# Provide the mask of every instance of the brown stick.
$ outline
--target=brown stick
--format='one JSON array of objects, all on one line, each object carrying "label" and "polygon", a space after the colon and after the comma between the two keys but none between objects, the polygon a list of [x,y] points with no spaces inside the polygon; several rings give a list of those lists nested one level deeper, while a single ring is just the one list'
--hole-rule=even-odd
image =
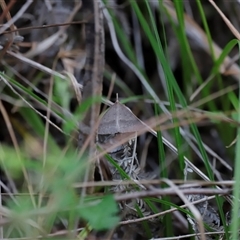
[{"label": "brown stick", "polygon": [[[103,22],[103,18],[102,13],[99,6],[100,2],[95,0],[83,0],[83,9],[85,14],[92,16],[85,25],[86,51],[86,56],[85,73],[83,81],[83,87],[82,102],[89,101],[91,102],[91,107],[87,110],[83,119],[80,125],[79,144],[81,151],[85,151],[89,160],[94,154],[96,149],[95,143],[95,139],[98,119],[100,110],[100,106],[102,91],[102,82],[104,66],[105,63],[104,58],[104,43]],[[93,180],[94,174],[94,163],[91,164],[86,172],[85,181]]]}]

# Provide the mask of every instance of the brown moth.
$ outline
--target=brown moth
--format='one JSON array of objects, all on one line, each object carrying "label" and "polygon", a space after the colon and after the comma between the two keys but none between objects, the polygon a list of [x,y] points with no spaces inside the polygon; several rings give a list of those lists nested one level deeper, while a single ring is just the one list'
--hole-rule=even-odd
[{"label": "brown moth", "polygon": [[[109,108],[103,116],[100,121],[97,137],[98,139],[98,145],[107,152],[118,165],[127,173],[130,178],[134,180],[138,180],[141,169],[138,161],[136,152],[137,140],[137,132],[144,127],[144,124],[133,114],[131,110],[122,104],[117,100],[114,105]],[[122,179],[120,174],[116,168],[111,164],[107,162],[104,167],[108,166],[111,173],[112,180],[118,180]],[[125,187],[121,188],[119,187],[112,189],[114,193],[121,191],[125,189]],[[103,157],[100,161],[105,161]]]},{"label": "brown moth", "polygon": [[[123,169],[131,178],[133,173],[135,175],[134,178],[138,176],[139,170],[139,165],[138,161],[136,157],[136,148],[137,132],[144,126],[138,118],[133,114],[131,110],[124,105],[118,102],[118,99],[105,113],[101,119],[99,125],[97,139],[98,137],[98,144],[102,149],[106,150],[111,156]],[[109,165],[112,176],[115,180],[121,178],[118,172],[113,166]]]},{"label": "brown moth", "polygon": [[108,110],[103,116],[100,122],[98,129],[98,134],[103,135],[109,135],[111,134],[137,132],[144,127],[144,126],[138,118],[133,114],[131,110],[117,100]]}]

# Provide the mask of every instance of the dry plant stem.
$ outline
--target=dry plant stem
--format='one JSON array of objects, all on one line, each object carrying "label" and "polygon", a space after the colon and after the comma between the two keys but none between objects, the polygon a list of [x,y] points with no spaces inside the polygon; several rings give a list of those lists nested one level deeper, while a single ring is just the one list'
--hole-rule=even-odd
[{"label": "dry plant stem", "polygon": [[[11,18],[10,12],[9,12],[12,7],[16,2],[16,0],[12,0],[8,3],[7,7],[5,1],[1,1],[0,3],[3,10],[4,10],[0,17],[0,24],[2,23],[5,17],[7,17],[8,21],[10,17]],[[13,30],[12,28],[11,31]]]},{"label": "dry plant stem", "polygon": [[[232,85],[220,90],[213,93],[206,97],[205,97],[190,105],[190,107],[195,107],[195,108],[200,106],[213,100],[235,90],[239,88],[238,84],[234,85]],[[190,97],[190,101],[192,101],[201,91],[207,84],[208,82],[209,84],[209,79],[212,80],[209,78],[200,86],[199,87]]]},{"label": "dry plant stem", "polygon": [[222,18],[233,34],[239,41],[240,39],[240,35],[239,31],[235,28],[229,20],[220,9],[215,3],[213,0],[209,0],[209,1],[212,5],[217,11]]},{"label": "dry plant stem", "polygon": [[26,1],[20,10],[16,13],[14,17],[0,28],[0,34],[1,34],[12,25],[20,18],[32,3],[33,1],[31,0],[27,0],[29,1]]},{"label": "dry plant stem", "polygon": [[[132,186],[130,185],[137,186],[135,185],[141,186],[145,185],[144,189],[148,189],[148,185],[151,184],[159,185],[160,183],[164,182],[163,180],[157,181],[159,182],[153,181],[141,180],[137,181],[137,183],[133,180],[120,180],[118,181],[114,181],[94,182],[90,182],[78,184],[73,184],[72,187],[75,188],[97,187],[110,186]],[[227,194],[232,190],[232,188],[224,189],[203,188],[199,188],[200,186],[204,186],[208,185],[208,182],[203,182],[207,184],[195,184],[181,185],[177,187],[185,192],[183,193],[192,194],[203,194],[207,195],[218,194],[222,195]],[[139,191],[135,193],[137,195],[135,196],[144,197],[150,196],[167,195],[174,195],[174,193],[171,188],[167,188],[163,189],[165,190],[152,188],[154,190],[142,191],[144,192]],[[11,193],[5,185],[1,182],[0,183],[0,184],[5,191],[6,189],[6,193],[2,193],[2,195],[7,196],[26,196],[30,194],[28,193]],[[115,195],[120,199],[124,198],[125,200],[130,199],[131,199],[131,194],[127,195],[123,195],[125,196],[118,194],[120,195]],[[235,183],[215,182],[216,183],[209,182],[209,185],[224,184],[231,185],[231,186]],[[34,197],[38,195],[38,193],[33,193]],[[64,151],[63,155],[64,155],[67,149],[64,149]],[[179,181],[173,181],[172,182],[176,183]],[[57,166],[52,170],[54,170],[59,166]],[[53,172],[55,171],[50,171]]]},{"label": "dry plant stem", "polygon": [[[71,230],[60,230],[62,231],[58,231],[53,233],[42,235],[36,236],[34,239],[39,239],[43,239],[61,236],[67,237],[70,234],[68,233],[72,233],[75,231]],[[14,238],[14,240],[33,240],[33,239],[32,237],[24,237],[20,238]],[[0,224],[0,226],[2,222],[3,224],[1,225],[4,225],[10,222],[7,220],[3,220]],[[79,232],[85,229],[83,228],[79,228],[75,230],[78,232]],[[3,238],[0,240],[9,240],[9,238],[5,239],[7,238]],[[66,239],[65,237],[64,239]]]},{"label": "dry plant stem", "polygon": [[[110,99],[111,95],[112,94],[115,83],[116,77],[116,73],[113,73],[112,77],[111,78],[110,86],[108,92],[107,99]],[[105,112],[107,105],[105,105],[102,110],[102,112]]]},{"label": "dry plant stem", "polygon": [[[6,18],[9,22],[11,19],[11,15],[9,11],[12,6],[13,6],[16,1],[15,0],[11,0],[9,4],[8,3],[8,7],[6,4],[4,0],[3,0],[1,1],[0,2],[1,7],[3,11],[3,12],[1,16],[1,17],[3,21],[3,19],[6,15]],[[12,24],[10,27],[11,30],[14,30],[14,26]],[[1,19],[0,22],[1,24]]]},{"label": "dry plant stem", "polygon": [[[62,23],[56,24],[51,24],[42,26],[38,26],[24,27],[20,28],[7,31],[4,31],[3,34],[11,33],[15,32],[19,32],[28,30],[43,29],[54,27],[59,27],[63,26],[72,25],[82,24],[86,23],[86,20],[82,20],[84,21],[74,21]],[[0,17],[1,19],[1,15]]]},{"label": "dry plant stem", "polygon": [[[95,140],[97,123],[100,111],[100,101],[102,93],[102,81],[105,61],[104,60],[104,39],[103,22],[103,18],[101,10],[99,6],[100,2],[95,0],[83,0],[83,7],[85,4],[85,12],[94,16],[87,22],[85,26],[86,44],[86,57],[85,74],[83,80],[83,88],[82,101],[91,100],[92,104],[86,113],[83,120],[80,124],[79,147],[82,148],[90,135],[92,135],[91,140],[90,138],[87,150],[87,155],[90,160],[94,156],[96,149]],[[89,168],[85,176],[85,181],[93,180],[94,176],[94,162],[89,163]],[[96,104],[96,98],[98,98],[98,102]]]},{"label": "dry plant stem", "polygon": [[[164,189],[156,189],[149,191],[140,191],[123,194],[120,195],[118,194],[115,195],[115,199],[118,201],[133,200],[131,199],[142,198],[151,197],[171,195],[176,195],[177,193],[175,190],[175,188],[166,188]],[[230,190],[226,189],[221,190],[217,189],[180,189],[178,188],[182,193],[187,195],[192,194],[201,194],[210,195],[215,194],[226,195],[230,193]]]},{"label": "dry plant stem", "polygon": [[[158,238],[154,238],[154,240],[175,240],[184,239],[192,237],[199,236],[200,238],[201,234],[202,233],[197,233],[199,234],[188,234],[180,236],[174,237]],[[220,231],[218,232],[209,232],[205,233],[206,236],[214,234],[217,235],[215,234],[219,234],[219,235],[224,233],[224,231]]]},{"label": "dry plant stem", "polygon": [[[68,80],[69,79],[65,76],[47,67],[45,67],[45,66],[30,59],[18,53],[18,54],[11,51],[7,51],[7,55],[8,53],[9,55],[14,57],[30,65],[31,66],[36,68],[45,73],[56,76],[64,80]],[[79,83],[79,87],[82,88],[82,85],[80,84]]]},{"label": "dry plant stem", "polygon": [[[1,2],[0,0],[0,4],[3,11],[3,16],[6,15],[6,18],[9,22],[11,19],[11,15],[6,4],[4,0],[2,0]],[[14,34],[13,33],[9,35],[9,40],[8,42],[1,51],[0,55],[0,59],[2,59],[8,48],[12,45],[13,41],[13,36]],[[11,25],[10,28],[12,30],[14,30],[14,25]],[[11,2],[9,4],[11,7]]]},{"label": "dry plant stem", "polygon": [[82,99],[82,95],[81,91],[79,87],[79,85],[76,78],[75,77],[72,73],[65,71],[63,71],[63,75],[64,74],[68,76],[70,80],[75,93],[76,98],[79,104],[80,104]]},{"label": "dry plant stem", "polygon": [[[192,188],[196,187],[196,188],[200,189],[199,187],[220,185],[225,187],[227,186],[231,187],[234,185],[235,181],[211,181],[207,182],[202,180],[189,181],[183,180],[171,180],[173,183],[178,184],[184,184],[179,186],[177,186],[181,189],[185,189]],[[73,184],[73,187],[76,188],[96,187],[105,186],[124,185],[136,185],[136,183],[132,180],[120,180],[118,181],[103,181],[105,182],[99,181],[100,182],[92,181],[94,182],[77,183]],[[139,184],[146,185],[146,189],[148,185],[159,185],[165,182],[161,179],[157,179],[159,180],[138,180]]]}]

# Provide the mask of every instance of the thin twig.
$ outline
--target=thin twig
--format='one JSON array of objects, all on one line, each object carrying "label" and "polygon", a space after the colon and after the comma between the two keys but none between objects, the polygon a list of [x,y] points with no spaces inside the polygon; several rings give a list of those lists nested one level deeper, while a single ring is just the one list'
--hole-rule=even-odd
[{"label": "thin twig", "polygon": [[[7,51],[7,54],[16,58],[28,64],[33,67],[42,71],[50,75],[53,75],[60,78],[64,80],[68,80],[68,78],[62,74],[47,67],[26,57],[18,53],[18,54],[11,51]],[[82,89],[82,85],[80,83],[78,87]]]},{"label": "thin twig", "polygon": [[38,26],[24,27],[12,30],[6,31],[3,32],[3,34],[9,33],[18,32],[29,30],[44,29],[48,28],[59,27],[69,25],[73,25],[82,24],[86,23],[87,20],[82,20],[84,21],[74,21],[62,23],[55,24],[51,24],[42,26]]},{"label": "thin twig", "polygon": [[[212,5],[217,11],[224,21],[234,36],[239,40],[240,40],[240,34],[239,32],[233,25],[225,15],[215,3],[213,0],[209,0],[209,1]],[[239,75],[236,76],[239,78]]]},{"label": "thin twig", "polygon": [[[94,156],[96,149],[95,142],[96,128],[99,115],[100,111],[100,101],[102,93],[102,84],[103,72],[105,63],[104,58],[104,44],[103,19],[101,10],[99,5],[99,1],[89,0],[82,1],[85,6],[85,12],[94,16],[85,26],[86,38],[86,55],[85,74],[83,80],[83,87],[82,102],[91,100],[91,105],[84,117],[80,125],[79,146],[83,152],[87,142],[89,142],[87,152],[88,158]],[[89,162],[91,168],[86,171],[85,181],[93,180],[94,168],[94,164]]]},{"label": "thin twig", "polygon": [[28,0],[22,7],[14,16],[14,17],[0,28],[0,34],[1,34],[13,24],[20,18],[32,3],[33,2],[32,0]]},{"label": "thin twig", "polygon": [[[141,198],[152,197],[160,196],[173,195],[178,195],[178,194],[175,189],[176,188],[165,188],[163,189],[158,189],[142,191],[138,191],[124,194],[118,195],[120,194],[116,194],[115,197],[116,201],[123,201]],[[210,195],[217,194],[226,195],[230,193],[230,190],[226,189],[218,190],[220,189],[199,189],[195,188],[197,189],[181,189],[181,192],[186,195],[193,194],[199,194]]]}]

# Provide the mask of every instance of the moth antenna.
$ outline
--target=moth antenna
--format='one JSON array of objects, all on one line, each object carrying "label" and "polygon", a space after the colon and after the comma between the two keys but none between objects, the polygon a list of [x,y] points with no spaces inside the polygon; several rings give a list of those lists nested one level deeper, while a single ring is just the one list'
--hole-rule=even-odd
[{"label": "moth antenna", "polygon": [[118,97],[118,93],[116,93],[116,102],[119,102]]}]

